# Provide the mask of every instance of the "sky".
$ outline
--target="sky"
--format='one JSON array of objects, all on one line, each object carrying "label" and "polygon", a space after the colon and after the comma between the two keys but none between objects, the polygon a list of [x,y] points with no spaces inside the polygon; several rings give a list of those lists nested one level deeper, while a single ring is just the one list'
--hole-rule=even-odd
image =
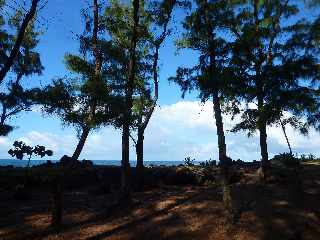
[{"label": "sky", "polygon": [[[189,51],[177,52],[173,41],[178,37],[180,28],[176,27],[160,52],[159,93],[159,104],[146,130],[144,151],[146,160],[181,160],[189,156],[201,161],[218,158],[217,140],[212,103],[201,104],[197,98],[197,93],[190,93],[182,100],[180,89],[174,84],[168,82],[168,77],[174,76],[178,66],[192,66],[197,60],[196,53]],[[38,49],[45,69],[42,76],[34,76],[23,80],[24,84],[30,86],[43,86],[49,83],[52,79],[70,74],[66,68],[63,60],[65,53],[78,53],[78,42],[75,35],[82,33],[83,25],[80,15],[80,10],[87,6],[86,1],[72,0],[50,0],[46,6],[41,11],[39,23],[43,25],[44,33],[41,37]],[[43,116],[39,108],[35,107],[33,111],[21,114],[11,121],[16,128],[8,137],[0,137],[0,159],[11,159],[7,152],[11,147],[14,140],[21,140],[31,145],[43,145],[54,151],[54,155],[46,159],[60,159],[64,154],[72,155],[78,141],[76,132],[72,127],[62,126],[60,120],[56,118]],[[121,132],[110,127],[94,131],[90,135],[79,159],[102,160],[121,160]],[[257,134],[248,138],[245,132],[236,134],[228,132],[236,121],[224,116],[226,139],[228,155],[232,158],[248,161],[260,159],[259,138]],[[320,134],[312,130],[308,137],[302,136],[289,127],[287,129],[294,153],[303,154],[312,154],[320,156]],[[289,151],[280,128],[272,127],[268,129],[268,145],[270,157],[278,153]],[[179,25],[183,17],[178,11],[174,18],[174,22]],[[135,149],[131,143],[130,159],[135,160]]]}]

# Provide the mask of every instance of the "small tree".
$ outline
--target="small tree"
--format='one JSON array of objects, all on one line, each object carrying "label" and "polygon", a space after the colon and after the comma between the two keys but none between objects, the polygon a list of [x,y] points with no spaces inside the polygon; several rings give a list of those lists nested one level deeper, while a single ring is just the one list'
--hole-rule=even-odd
[{"label": "small tree", "polygon": [[100,33],[103,29],[100,18],[98,0],[93,0],[93,15],[85,11],[83,13],[86,23],[86,28],[83,35],[80,36],[80,55],[67,54],[65,57],[66,65],[74,74],[76,78],[64,78],[54,80],[52,84],[43,89],[39,89],[36,98],[39,104],[43,105],[43,110],[46,114],[58,116],[64,124],[75,126],[78,132],[79,141],[72,156],[74,160],[78,160],[88,136],[91,131],[105,125],[112,124],[122,111],[122,99],[115,88],[114,79],[110,77],[110,66],[112,63],[104,48],[110,45],[109,41],[98,37]]},{"label": "small tree", "polygon": [[[145,28],[150,28],[152,27],[159,28],[160,33],[159,37],[155,35],[156,30],[153,30],[152,33],[148,34],[146,40],[152,44],[146,46],[146,51],[149,51],[146,57],[146,65],[149,66],[144,68],[144,73],[138,75],[142,76],[141,83],[137,86],[138,97],[136,97],[133,103],[133,116],[135,120],[132,127],[136,132],[136,139],[132,138],[135,144],[137,164],[136,167],[137,185],[140,189],[143,185],[144,155],[144,134],[154,111],[156,107],[159,96],[159,89],[158,74],[159,50],[168,35],[169,35],[170,31],[168,26],[171,18],[173,9],[174,9],[175,5],[184,5],[183,2],[172,0],[166,0],[159,2],[152,2],[149,7],[150,9],[146,11],[152,21],[151,20],[150,26],[146,25]],[[149,80],[152,80],[153,84],[153,89],[150,89],[150,85]],[[142,65],[139,61],[138,66]],[[145,73],[149,71],[149,75]],[[153,91],[153,97],[151,95]]]},{"label": "small tree", "polygon": [[37,145],[34,147],[27,145],[24,142],[20,141],[16,141],[13,143],[13,147],[15,147],[11,149],[7,152],[13,157],[15,157],[20,160],[22,160],[26,155],[28,159],[28,162],[27,167],[29,167],[31,158],[33,155],[38,156],[42,158],[46,156],[52,156],[54,151],[46,149],[44,146],[38,145]]},{"label": "small tree", "polygon": [[211,1],[204,0],[200,1],[196,1],[196,5],[191,14],[186,17],[183,23],[184,31],[183,37],[178,43],[178,47],[192,49],[199,53],[198,63],[193,67],[189,68],[183,67],[179,67],[176,76],[170,79],[179,84],[184,96],[186,92],[193,90],[198,90],[200,99],[204,102],[211,98],[212,100],[218,140],[219,158],[221,170],[223,194],[223,202],[231,221],[233,217],[233,210],[229,177],[230,165],[230,159],[227,155],[224,127],[221,105],[225,98],[226,92],[229,86],[229,61],[230,49],[227,41],[220,37],[219,33],[224,25],[229,19],[230,12],[225,1]]}]

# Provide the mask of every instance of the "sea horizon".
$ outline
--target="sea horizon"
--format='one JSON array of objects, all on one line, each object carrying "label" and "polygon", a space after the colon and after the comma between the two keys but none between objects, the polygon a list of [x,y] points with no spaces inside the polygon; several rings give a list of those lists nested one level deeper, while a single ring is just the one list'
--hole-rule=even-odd
[{"label": "sea horizon", "polygon": [[[145,160],[144,162],[146,166],[154,165],[158,166],[162,165],[169,166],[176,166],[182,164],[186,163],[185,162],[184,160]],[[24,159],[23,160],[11,159],[0,159],[0,166],[26,167],[28,163],[28,160]],[[117,166],[121,166],[121,160],[107,160],[100,159],[96,160],[89,160],[92,161],[94,165]],[[30,166],[35,166],[40,165],[47,162],[47,161],[51,161],[52,163],[56,163],[60,161],[61,160],[56,160],[36,159],[31,159],[30,162]],[[136,164],[136,160],[130,160],[130,165],[135,166]],[[194,161],[195,164],[198,164],[204,161]],[[82,161],[84,160],[80,160],[78,161]]]}]

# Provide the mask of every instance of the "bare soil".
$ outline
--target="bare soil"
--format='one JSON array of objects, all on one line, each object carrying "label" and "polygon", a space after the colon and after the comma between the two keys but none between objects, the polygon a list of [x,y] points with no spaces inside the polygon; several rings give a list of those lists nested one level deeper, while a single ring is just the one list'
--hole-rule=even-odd
[{"label": "bare soil", "polygon": [[242,180],[232,186],[236,216],[234,225],[227,223],[221,201],[221,192],[219,186],[164,186],[148,191],[133,194],[133,200],[131,204],[118,208],[111,209],[108,207],[113,198],[109,195],[94,195],[89,193],[88,188],[77,191],[67,191],[64,195],[64,227],[58,231],[49,226],[50,222],[51,197],[48,191],[34,192],[32,198],[26,202],[14,200],[9,192],[4,191],[0,192],[0,240],[23,239],[84,239],[88,240],[99,239],[125,240],[130,239],[173,239],[192,240],[196,239],[265,240],[320,240],[320,165],[308,164],[303,167],[301,175],[303,180],[302,188],[304,193],[297,196],[292,185],[286,182],[275,181],[265,184],[260,183],[255,173],[248,171]]}]

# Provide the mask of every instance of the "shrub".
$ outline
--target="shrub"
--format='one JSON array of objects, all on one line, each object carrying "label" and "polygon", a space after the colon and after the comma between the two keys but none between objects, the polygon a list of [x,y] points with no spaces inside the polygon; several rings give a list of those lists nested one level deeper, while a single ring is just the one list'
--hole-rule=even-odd
[{"label": "shrub", "polygon": [[282,154],[275,155],[271,160],[274,164],[278,164],[277,163],[286,167],[293,168],[298,167],[300,164],[299,159],[294,156],[293,154],[289,153],[280,153]]},{"label": "shrub", "polygon": [[310,153],[309,155],[302,154],[300,157],[300,161],[306,162],[309,161],[320,161],[320,159],[315,157],[314,155]]},{"label": "shrub", "polygon": [[194,165],[195,159],[191,159],[191,157],[186,157],[184,161],[184,165],[189,166],[194,166],[195,164]]},{"label": "shrub", "polygon": [[201,167],[208,168],[216,167],[217,165],[217,161],[215,160],[211,160],[212,159],[208,160],[204,161],[206,162],[201,162],[200,165]]}]

